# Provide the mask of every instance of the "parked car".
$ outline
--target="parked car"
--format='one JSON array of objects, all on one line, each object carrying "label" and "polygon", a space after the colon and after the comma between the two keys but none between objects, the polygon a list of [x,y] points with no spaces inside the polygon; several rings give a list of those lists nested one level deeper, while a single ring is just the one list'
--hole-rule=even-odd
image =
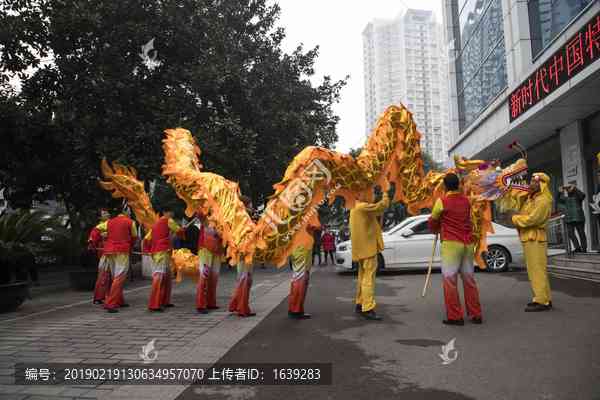
[{"label": "parked car", "polygon": [[[428,224],[429,215],[421,215],[408,218],[383,233],[384,249],[378,256],[378,269],[392,270],[405,269],[427,269],[432,250],[433,242],[435,236],[430,230]],[[492,272],[500,272],[507,271],[511,263],[521,263],[523,259],[523,250],[516,230],[493,222],[494,233],[488,235],[488,250],[486,258],[487,269]],[[351,261],[351,241],[344,241],[337,246],[336,257],[336,271],[341,272],[356,270],[357,265]],[[438,242],[433,264],[434,268],[440,268],[440,247]]]}]

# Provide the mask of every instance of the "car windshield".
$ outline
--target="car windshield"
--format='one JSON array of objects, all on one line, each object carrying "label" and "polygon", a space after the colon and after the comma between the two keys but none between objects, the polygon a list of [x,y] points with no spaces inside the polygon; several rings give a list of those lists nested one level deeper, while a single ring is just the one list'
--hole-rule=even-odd
[{"label": "car windshield", "polygon": [[391,227],[386,230],[385,229],[385,233],[390,234],[394,233],[415,221],[418,217],[410,217]]}]

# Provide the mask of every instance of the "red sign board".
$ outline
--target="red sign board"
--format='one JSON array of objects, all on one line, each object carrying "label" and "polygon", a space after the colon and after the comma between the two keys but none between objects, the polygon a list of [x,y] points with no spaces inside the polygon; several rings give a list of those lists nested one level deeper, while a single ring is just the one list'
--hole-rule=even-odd
[{"label": "red sign board", "polygon": [[518,119],[521,115],[541,101],[600,57],[600,13],[598,13],[578,32],[568,40],[566,44],[552,55],[541,65],[520,85],[510,94],[508,105],[509,109],[510,122]]}]

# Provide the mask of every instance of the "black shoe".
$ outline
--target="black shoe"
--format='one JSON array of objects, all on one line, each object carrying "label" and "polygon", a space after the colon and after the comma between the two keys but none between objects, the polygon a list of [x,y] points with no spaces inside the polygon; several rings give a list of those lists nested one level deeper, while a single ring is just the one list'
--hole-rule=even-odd
[{"label": "black shoe", "polygon": [[473,317],[475,318],[471,318],[471,322],[475,324],[482,324],[483,322],[481,317]]},{"label": "black shoe", "polygon": [[[536,305],[537,304],[539,304],[535,302],[531,302],[527,304],[527,307],[532,307]],[[547,306],[547,307],[551,308],[553,307],[552,302],[551,300]]]},{"label": "black shoe", "polygon": [[95,300],[94,299],[93,304],[97,305],[105,303],[101,300]]},{"label": "black shoe", "polygon": [[524,311],[527,312],[538,312],[547,311],[551,310],[552,307],[549,305],[541,305],[543,304],[534,303],[534,304],[530,306],[528,305],[525,309]]},{"label": "black shoe", "polygon": [[165,310],[162,308],[157,308],[155,309],[149,309],[150,311],[155,312],[162,312]]},{"label": "black shoe", "polygon": [[122,304],[119,306],[122,308],[126,308],[131,306],[127,303]]},{"label": "black shoe", "polygon": [[118,309],[110,308],[112,309],[107,309],[107,312],[110,313],[118,313],[119,311]]},{"label": "black shoe", "polygon": [[364,318],[368,320],[382,320],[382,317],[378,316],[374,310],[368,310],[370,311],[363,312],[361,313]]},{"label": "black shoe", "polygon": [[169,308],[174,307],[175,307],[175,305],[171,303],[167,304],[166,303],[163,307]]},{"label": "black shoe", "polygon": [[292,319],[310,319],[312,315],[308,314],[299,312],[288,312],[288,317]]},{"label": "black shoe", "polygon": [[197,311],[200,314],[208,314],[208,313],[207,309],[198,308]]},{"label": "black shoe", "polygon": [[252,317],[256,316],[256,313],[252,312],[251,312],[247,314],[238,314],[239,317]]},{"label": "black shoe", "polygon": [[218,306],[210,306],[206,308],[209,310],[215,310],[221,308]]},{"label": "black shoe", "polygon": [[464,326],[464,320],[460,319],[462,320],[443,320],[443,324],[450,325],[460,326]]},{"label": "black shoe", "polygon": [[360,304],[356,304],[355,309],[355,313],[362,313],[362,305]]}]

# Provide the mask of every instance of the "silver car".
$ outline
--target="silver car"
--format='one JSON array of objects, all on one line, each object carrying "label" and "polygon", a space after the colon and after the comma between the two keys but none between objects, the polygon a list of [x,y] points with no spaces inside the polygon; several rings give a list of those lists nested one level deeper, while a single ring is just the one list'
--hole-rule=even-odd
[{"label": "silver car", "polygon": [[[433,243],[435,236],[430,230],[428,224],[429,215],[418,215],[407,219],[383,233],[384,249],[378,256],[378,269],[392,270],[405,269],[427,269],[432,252]],[[493,222],[494,233],[488,235],[488,249],[486,260],[488,270],[495,272],[507,271],[511,262],[521,264],[523,260],[523,250],[516,229],[509,228]],[[350,271],[356,269],[356,264],[352,262],[351,241],[345,241],[338,245],[336,250],[336,271],[341,272]],[[440,268],[440,247],[438,243],[432,267]]]}]

